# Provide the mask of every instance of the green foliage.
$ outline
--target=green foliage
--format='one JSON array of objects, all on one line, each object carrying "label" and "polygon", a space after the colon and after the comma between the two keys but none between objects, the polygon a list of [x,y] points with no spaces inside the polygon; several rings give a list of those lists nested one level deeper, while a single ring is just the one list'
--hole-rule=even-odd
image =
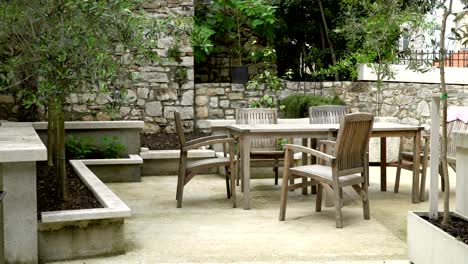
[{"label": "green foliage", "polygon": [[309,116],[309,107],[313,106],[328,105],[345,105],[344,101],[339,98],[338,96],[328,97],[309,95],[294,94],[289,96],[282,100],[281,99],[281,104],[285,106],[283,110],[286,118],[303,118]]},{"label": "green foliage", "polygon": [[160,29],[155,19],[143,14],[142,0],[85,1],[63,0],[30,1],[21,0],[17,1],[0,1],[0,8],[0,77],[1,89],[21,91],[26,105],[48,105],[50,100],[63,101],[69,93],[87,90],[106,93],[115,87],[120,87],[125,79],[132,79],[124,66],[135,61],[158,60],[157,53],[152,50],[156,47]]},{"label": "green foliage", "polygon": [[208,4],[199,4],[196,8],[194,33],[197,35],[191,39],[195,46],[196,62],[198,63],[203,61],[209,53],[227,53],[231,59],[240,65],[243,63],[243,58],[249,55],[252,48],[251,43],[258,42],[272,42],[275,34],[274,28],[277,24],[277,20],[275,14],[276,7],[272,5],[266,0],[215,0]]},{"label": "green foliage", "polygon": [[125,145],[121,144],[117,136],[111,137],[113,138],[105,137],[101,138],[101,141],[103,145],[103,149],[101,151],[104,158],[118,158],[120,155],[125,149]]},{"label": "green foliage", "polygon": [[282,138],[279,140],[278,141],[277,149],[280,150],[284,150],[284,145],[288,144],[288,139],[284,138]]},{"label": "green foliage", "polygon": [[67,157],[70,159],[84,159],[91,156],[95,155],[97,151],[97,149],[93,144],[95,139],[91,138],[85,138],[87,137],[77,138],[69,135],[68,139],[65,144],[66,152]]},{"label": "green foliage", "polygon": [[126,149],[125,145],[121,144],[117,136],[113,136],[112,138],[106,136],[100,138],[101,147],[96,146],[94,142],[94,138],[90,137],[84,137],[78,138],[73,136],[69,136],[65,144],[67,159],[82,159],[103,158],[108,159],[115,158],[119,158],[122,152]]}]

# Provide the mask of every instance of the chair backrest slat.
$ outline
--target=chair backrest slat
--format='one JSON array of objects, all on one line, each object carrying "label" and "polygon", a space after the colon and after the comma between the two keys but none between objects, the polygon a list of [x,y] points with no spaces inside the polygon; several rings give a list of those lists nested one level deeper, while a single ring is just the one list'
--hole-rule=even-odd
[{"label": "chair backrest slat", "polygon": [[186,141],[184,133],[184,130],[180,115],[180,113],[176,111],[174,111],[174,115],[176,128],[176,133],[177,131],[180,147],[182,151],[184,144],[185,146]]},{"label": "chair backrest slat", "polygon": [[364,169],[366,160],[366,156],[372,129],[374,117],[369,113],[356,113],[345,115],[341,122],[336,143],[336,154],[338,171],[349,170],[360,168]]},{"label": "chair backrest slat", "polygon": [[467,124],[460,120],[453,120],[455,121],[448,122],[447,125],[447,136],[448,140],[447,145],[447,155],[450,157],[455,157],[456,155],[456,147],[452,140],[454,131],[468,131],[468,124]]},{"label": "chair backrest slat", "polygon": [[[262,108],[245,108],[241,109],[236,109],[236,124],[247,124],[251,125],[262,124],[277,124],[277,113],[276,109]],[[251,148],[253,151],[258,150],[276,150],[277,146],[277,139],[251,139]]]},{"label": "chair backrest slat", "polygon": [[348,106],[336,105],[324,105],[322,106],[315,106],[309,108],[309,116],[311,124],[339,124],[344,115],[346,115],[349,111]]}]

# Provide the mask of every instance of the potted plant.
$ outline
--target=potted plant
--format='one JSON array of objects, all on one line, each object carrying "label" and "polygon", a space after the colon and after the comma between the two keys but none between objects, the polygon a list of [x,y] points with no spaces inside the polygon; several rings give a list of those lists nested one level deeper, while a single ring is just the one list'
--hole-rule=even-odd
[{"label": "potted plant", "polygon": [[[276,7],[264,1],[250,0],[214,0],[211,4],[198,8],[195,21],[197,28],[202,28],[207,39],[213,43],[213,48],[210,52],[221,54],[227,54],[231,71],[231,81],[235,83],[247,83],[248,79],[248,66],[245,59],[254,47],[251,43],[261,43],[265,46],[274,38],[274,26],[277,21],[275,17],[275,11]],[[204,55],[210,53],[203,50]]]}]

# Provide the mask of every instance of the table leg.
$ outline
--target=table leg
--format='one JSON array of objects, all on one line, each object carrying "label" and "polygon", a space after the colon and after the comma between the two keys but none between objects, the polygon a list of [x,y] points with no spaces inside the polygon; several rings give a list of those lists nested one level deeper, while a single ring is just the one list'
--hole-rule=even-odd
[{"label": "table leg", "polygon": [[244,190],[243,197],[244,209],[248,211],[251,207],[250,202],[250,140],[248,136],[241,136],[240,138],[241,152],[241,167],[243,178],[243,186]]},{"label": "table leg", "polygon": [[386,137],[381,137],[380,140],[380,146],[381,162],[380,166],[381,182],[381,191],[385,192],[387,189],[387,181],[386,158]]},{"label": "table leg", "polygon": [[[310,141],[311,142],[310,146],[312,149],[316,149],[317,147],[317,139],[315,138],[311,138]],[[318,186],[316,185],[312,186],[311,187],[311,194],[316,194]],[[316,157],[312,156],[311,159],[311,164],[317,164],[317,162]]]},{"label": "table leg", "polygon": [[420,172],[420,154],[421,136],[421,132],[419,129],[415,134],[413,148],[413,173],[412,194],[412,202],[414,203],[418,203],[420,202],[419,191],[419,186],[420,182],[419,178]]},{"label": "table leg", "polygon": [[[303,166],[308,164],[307,157],[307,153],[302,152],[302,164]],[[302,193],[303,195],[307,195],[308,194],[308,190],[307,187],[303,187],[302,189]],[[307,138],[303,138],[302,141],[302,145],[306,147],[307,147]],[[306,183],[307,182],[307,178],[303,177],[305,178],[302,178],[302,183]]]}]

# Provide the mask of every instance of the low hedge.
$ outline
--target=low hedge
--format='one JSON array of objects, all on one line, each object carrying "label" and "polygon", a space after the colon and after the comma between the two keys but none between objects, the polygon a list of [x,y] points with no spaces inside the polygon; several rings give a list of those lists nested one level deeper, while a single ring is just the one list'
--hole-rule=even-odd
[{"label": "low hedge", "polygon": [[284,106],[282,110],[284,114],[284,117],[289,118],[303,118],[309,116],[309,109],[311,106],[330,105],[345,105],[345,102],[337,96],[329,97],[309,95],[293,94],[295,95],[290,95],[282,100],[281,99],[280,105]]}]

